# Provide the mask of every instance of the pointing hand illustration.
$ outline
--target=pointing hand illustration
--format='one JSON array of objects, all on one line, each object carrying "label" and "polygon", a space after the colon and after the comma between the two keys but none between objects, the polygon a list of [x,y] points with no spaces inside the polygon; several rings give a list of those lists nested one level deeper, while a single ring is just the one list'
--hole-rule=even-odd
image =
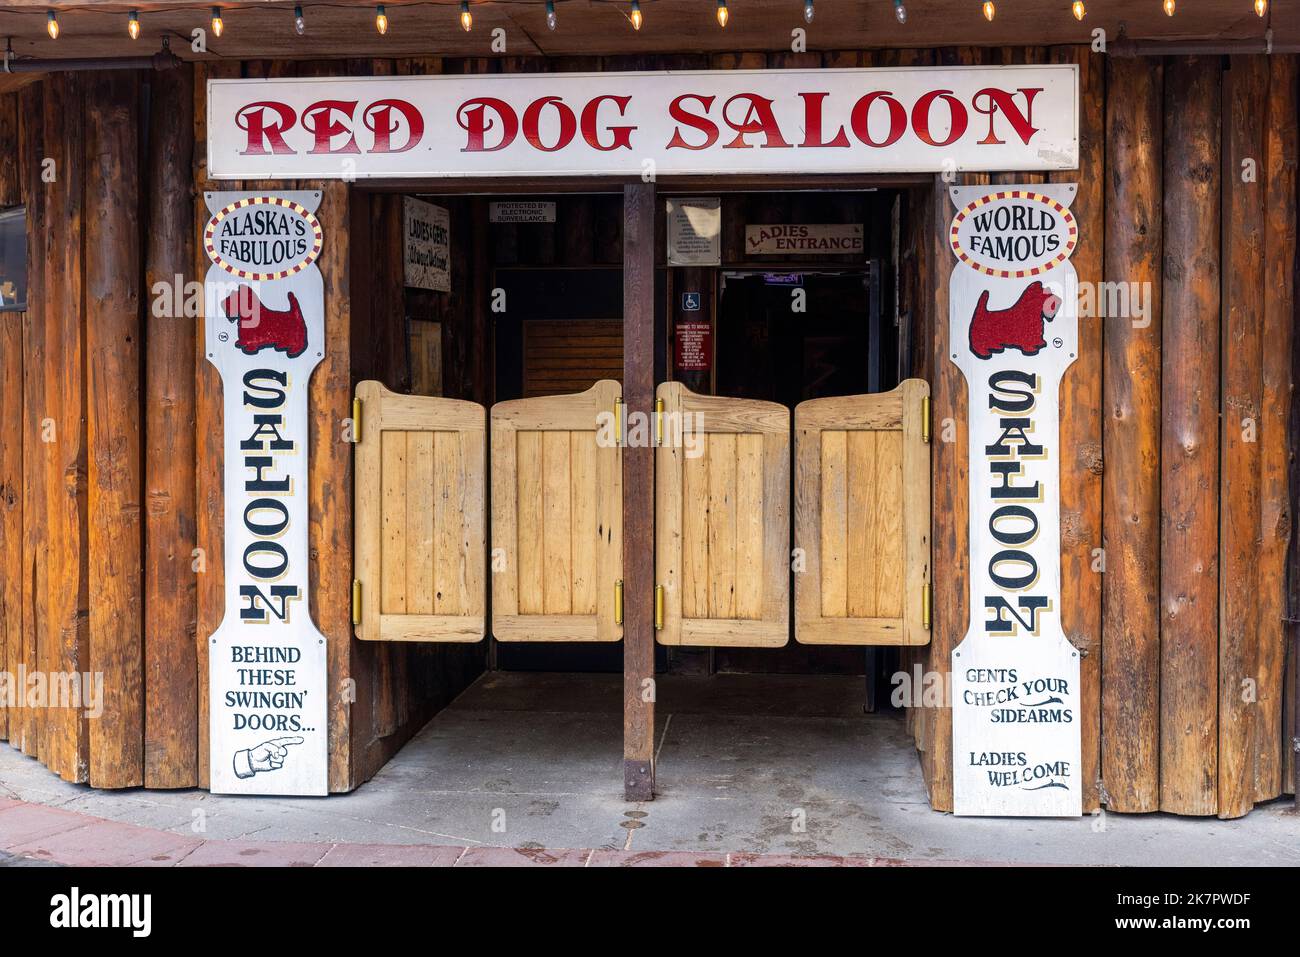
[{"label": "pointing hand illustration", "polygon": [[233,763],[236,776],[241,779],[251,777],[258,772],[272,771],[281,768],[288,753],[288,746],[303,744],[304,738],[296,735],[274,738],[262,743],[253,748],[235,752]]}]

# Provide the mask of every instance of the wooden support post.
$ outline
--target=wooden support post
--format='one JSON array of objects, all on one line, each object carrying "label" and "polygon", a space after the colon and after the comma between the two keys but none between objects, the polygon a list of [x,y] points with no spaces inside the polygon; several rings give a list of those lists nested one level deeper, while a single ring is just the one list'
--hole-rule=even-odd
[{"label": "wooden support post", "polygon": [[[196,486],[195,455],[195,376],[184,373],[196,365],[194,323],[182,310],[186,282],[204,277],[196,270],[192,174],[194,90],[191,65],[174,70],[156,72],[151,79],[151,133],[148,148],[149,215],[145,251],[145,292],[151,303],[145,314],[145,502],[144,588],[145,592],[145,786],[152,788],[194,787],[198,782],[197,652],[196,648],[197,576],[194,566]],[[171,307],[160,316],[152,306],[157,282],[171,290]]]},{"label": "wooden support post", "polygon": [[[624,710],[624,791],[626,801],[651,801],[654,793],[654,519],[654,460],[652,447],[623,448]],[[654,399],[654,336],[655,184],[639,183],[624,186],[624,349],[623,394],[626,413],[652,414]]]}]

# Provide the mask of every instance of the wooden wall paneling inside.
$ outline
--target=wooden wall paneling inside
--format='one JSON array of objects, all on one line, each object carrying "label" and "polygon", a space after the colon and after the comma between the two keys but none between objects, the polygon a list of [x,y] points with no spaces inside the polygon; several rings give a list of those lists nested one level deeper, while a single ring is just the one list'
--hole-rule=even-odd
[{"label": "wooden wall paneling inside", "polygon": [[[1160,452],[1162,208],[1163,65],[1141,59],[1108,59],[1105,276],[1129,291],[1129,308],[1105,319],[1102,421],[1105,455],[1103,524],[1106,571],[1103,577],[1102,718],[1102,780],[1109,810],[1138,813],[1159,810],[1160,670]],[[1133,296],[1148,296],[1149,323],[1135,315]]]},{"label": "wooden wall paneling inside", "polygon": [[1221,67],[1218,58],[1171,57],[1166,61],[1164,152],[1164,310],[1178,320],[1162,323],[1162,562],[1161,725],[1161,810],[1203,816],[1217,812],[1218,724],[1218,609],[1219,459],[1220,161]]},{"label": "wooden wall paneling inside", "polygon": [[139,76],[130,72],[113,72],[97,78],[86,89],[85,339],[89,605],[88,670],[103,679],[103,713],[89,723],[89,781],[93,787],[118,788],[143,784],[144,708],[142,609],[141,339],[142,325],[138,130],[141,122]]}]

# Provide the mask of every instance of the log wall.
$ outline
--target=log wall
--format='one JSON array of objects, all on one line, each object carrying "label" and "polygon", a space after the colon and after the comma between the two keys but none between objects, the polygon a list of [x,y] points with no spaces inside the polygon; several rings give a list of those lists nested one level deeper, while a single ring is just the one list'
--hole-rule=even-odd
[{"label": "log wall", "polygon": [[[1101,300],[1125,287],[1142,309],[1081,320],[1083,352],[1063,383],[1063,624],[1082,654],[1085,808],[1234,816],[1291,788],[1285,559],[1292,527],[1288,496],[1296,257],[1297,58],[1115,59],[1068,47],[614,58],[208,63],[164,74],[57,75],[0,97],[0,205],[29,207],[29,310],[0,314],[0,399],[10,411],[0,446],[0,669],[102,672],[107,716],[90,722],[77,709],[0,709],[0,736],[67,779],[105,787],[192,787],[206,784],[206,640],[221,616],[221,384],[198,350],[203,320],[185,308],[185,283],[200,282],[207,267],[195,239],[206,214],[201,191],[271,185],[210,182],[204,167],[204,82],[210,77],[604,69],[829,67],[1077,61],[1081,70],[1081,170],[1049,177],[1081,184],[1076,207],[1084,233],[1073,262]],[[404,740],[482,666],[481,657],[443,650],[364,648],[350,637],[351,453],[338,438],[356,379],[375,376],[401,387],[402,300],[379,282],[375,251],[393,247],[400,201],[331,184],[293,182],[281,188],[322,188],[329,359],[314,375],[310,489],[313,616],[329,641],[331,790],[348,790],[371,776]],[[949,653],[966,628],[965,386],[946,356],[947,285],[953,259],[941,241],[952,212],[943,183],[908,191],[903,209],[900,290],[915,371],[932,381],[936,436],[933,449],[935,621],[929,648],[907,650],[902,665],[946,673]],[[428,307],[442,323],[445,394],[488,401],[491,371],[482,273],[511,251],[477,245],[455,251],[467,287]],[[951,809],[951,712],[940,704],[908,713],[934,808]],[[565,232],[550,253],[518,234],[520,260],[562,256],[579,237]],[[1046,176],[965,173],[962,182],[1042,181]],[[469,198],[451,200],[454,224],[481,216]],[[598,251],[617,247],[612,236],[595,238]],[[180,311],[155,309],[164,293]]]}]

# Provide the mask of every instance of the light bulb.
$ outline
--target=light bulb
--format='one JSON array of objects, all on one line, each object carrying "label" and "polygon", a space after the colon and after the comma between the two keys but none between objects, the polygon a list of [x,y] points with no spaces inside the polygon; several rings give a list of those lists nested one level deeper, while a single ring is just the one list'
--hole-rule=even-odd
[{"label": "light bulb", "polygon": [[1265,17],[1268,11],[1268,0],[1254,0],[1254,9],[1258,17],[1262,18]]},{"label": "light bulb", "polygon": [[128,24],[128,33],[131,39],[138,39],[140,32],[140,25],[137,11],[129,11]]},{"label": "light bulb", "polygon": [[546,20],[548,28],[553,31],[557,28],[557,17],[554,4],[554,0],[547,0],[546,5]]},{"label": "light bulb", "polygon": [[643,21],[643,16],[639,6],[639,0],[631,0],[631,8],[630,19],[635,31],[640,31]]},{"label": "light bulb", "polygon": [[986,20],[992,22],[996,14],[996,8],[993,0],[986,0],[983,4],[983,14]]},{"label": "light bulb", "polygon": [[1174,16],[1176,11],[1176,0],[1163,0],[1162,8],[1165,14],[1170,17]]},{"label": "light bulb", "polygon": [[729,18],[729,12],[727,7],[726,0],[717,0],[717,10],[716,14],[719,25],[725,28]]},{"label": "light bulb", "polygon": [[51,39],[57,39],[59,35],[59,24],[55,13],[52,9],[47,12],[47,32]]},{"label": "light bulb", "polygon": [[804,11],[804,16],[805,22],[811,24],[814,18],[814,0],[805,0]]},{"label": "light bulb", "polygon": [[462,0],[460,7],[460,23],[464,31],[469,32],[472,27],[472,17],[467,0]]},{"label": "light bulb", "polygon": [[222,34],[224,26],[220,8],[213,6],[211,13],[211,28],[214,35],[219,38]]},{"label": "light bulb", "polygon": [[907,11],[905,6],[903,0],[894,0],[894,11],[896,19],[901,24],[907,23]]},{"label": "light bulb", "polygon": [[1083,0],[1074,0],[1072,7],[1072,12],[1075,19],[1081,21],[1083,20],[1086,14],[1086,9]]},{"label": "light bulb", "polygon": [[382,4],[376,6],[376,14],[375,23],[377,31],[382,35],[386,34],[388,27],[388,19],[386,15],[385,6]]},{"label": "light bulb", "polygon": [[304,35],[306,27],[303,11],[301,6],[295,6],[294,11],[294,24],[295,32],[300,36]]}]

